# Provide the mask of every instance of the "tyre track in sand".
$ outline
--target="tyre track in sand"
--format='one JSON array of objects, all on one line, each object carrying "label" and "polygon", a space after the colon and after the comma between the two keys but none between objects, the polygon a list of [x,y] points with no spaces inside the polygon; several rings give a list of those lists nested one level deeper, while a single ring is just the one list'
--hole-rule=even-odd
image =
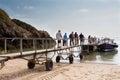
[{"label": "tyre track in sand", "polygon": [[[0,76],[0,80],[32,80],[34,78],[39,78],[36,80],[50,80],[50,79],[58,74],[68,70],[69,69],[64,68],[70,65],[69,63],[62,62],[60,63],[54,63],[53,70],[51,71],[46,71],[45,66],[43,65],[35,65],[37,66],[33,69],[29,69],[23,68],[18,70],[18,68],[17,70],[19,71],[14,70],[13,72],[10,71],[16,67],[17,68],[19,67],[14,66],[12,69],[10,68],[6,70],[9,70],[9,73],[3,73],[2,75],[2,70]],[[18,65],[22,65],[24,64],[20,64]]]},{"label": "tyre track in sand", "polygon": [[51,80],[51,79],[59,74],[69,70],[67,67],[67,66],[71,65],[67,63],[58,63],[60,64],[55,63],[55,69],[54,67],[52,71],[43,71],[41,74],[41,72],[31,75],[28,76],[24,78],[21,79],[23,80]]},{"label": "tyre track in sand", "polygon": [[39,69],[41,68],[42,70],[42,67],[37,67],[38,68],[33,69],[29,70],[31,69],[25,69],[18,71],[6,74],[1,74],[0,76],[0,80],[11,80],[19,77],[26,76],[26,75],[34,73],[39,72]]},{"label": "tyre track in sand", "polygon": [[[69,66],[70,64],[65,62],[55,63],[54,62],[53,70],[51,71],[46,71],[46,69],[44,65],[36,65],[34,69],[27,69],[26,65],[27,63],[27,61],[20,59],[15,59],[17,60],[12,60],[7,62],[6,64],[8,64],[1,70],[0,71],[0,80],[30,80],[36,76],[38,75],[38,77],[46,74],[50,74],[50,77],[55,76],[55,74],[57,74],[60,72],[55,70],[60,70],[58,69],[62,68],[66,66]],[[52,72],[57,71],[54,73]],[[51,74],[52,73],[54,74]]]}]

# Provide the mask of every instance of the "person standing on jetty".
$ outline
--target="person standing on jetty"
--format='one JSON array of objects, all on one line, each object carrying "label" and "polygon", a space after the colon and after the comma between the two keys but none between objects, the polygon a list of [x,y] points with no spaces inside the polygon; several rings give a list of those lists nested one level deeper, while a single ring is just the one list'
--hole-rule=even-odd
[{"label": "person standing on jetty", "polygon": [[63,46],[67,46],[67,33],[65,33],[63,37]]},{"label": "person standing on jetty", "polygon": [[81,33],[79,36],[80,40],[80,44],[84,44],[84,35]]},{"label": "person standing on jetty", "polygon": [[74,44],[74,36],[73,32],[69,35],[70,41],[70,46],[73,46]]},{"label": "person standing on jetty", "polygon": [[92,44],[92,38],[90,34],[88,37],[88,43],[91,44]]},{"label": "person standing on jetty", "polygon": [[61,46],[62,35],[60,30],[58,30],[57,34],[56,32],[56,37],[58,45],[57,47],[60,48]]},{"label": "person standing on jetty", "polygon": [[78,45],[78,35],[76,31],[74,35],[75,41],[75,45]]}]

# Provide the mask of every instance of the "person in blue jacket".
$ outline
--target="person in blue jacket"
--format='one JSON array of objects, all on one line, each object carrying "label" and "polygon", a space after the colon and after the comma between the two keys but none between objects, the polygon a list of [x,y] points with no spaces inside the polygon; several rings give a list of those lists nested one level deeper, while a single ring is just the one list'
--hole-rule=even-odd
[{"label": "person in blue jacket", "polygon": [[67,33],[65,33],[63,37],[63,46],[67,46]]}]

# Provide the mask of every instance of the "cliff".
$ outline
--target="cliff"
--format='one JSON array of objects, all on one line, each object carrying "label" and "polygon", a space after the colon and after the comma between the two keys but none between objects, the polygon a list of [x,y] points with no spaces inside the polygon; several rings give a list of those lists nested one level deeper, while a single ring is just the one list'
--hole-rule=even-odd
[{"label": "cliff", "polygon": [[[34,27],[31,25],[19,20],[15,19],[11,19],[9,16],[4,10],[0,9],[0,38],[51,38],[48,32],[46,31],[38,30]],[[19,47],[18,44],[19,41],[16,40],[13,45],[13,43],[10,43],[9,39],[7,42],[8,42],[7,47],[8,50],[13,49],[17,49]],[[30,41],[26,41],[26,43],[22,45],[25,45],[25,48],[30,47],[31,47],[32,43]],[[0,45],[0,50],[4,50],[4,43],[3,45],[4,41],[2,39]],[[42,46],[43,45],[39,40],[39,44]]]}]

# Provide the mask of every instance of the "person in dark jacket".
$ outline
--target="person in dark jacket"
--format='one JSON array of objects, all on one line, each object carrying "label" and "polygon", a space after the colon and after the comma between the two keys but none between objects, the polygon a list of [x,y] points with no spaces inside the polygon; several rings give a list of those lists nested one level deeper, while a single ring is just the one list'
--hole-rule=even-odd
[{"label": "person in dark jacket", "polygon": [[73,46],[74,44],[74,36],[73,32],[69,35],[70,41],[70,46]]},{"label": "person in dark jacket", "polygon": [[81,33],[79,36],[80,40],[80,44],[84,44],[84,35]]}]

